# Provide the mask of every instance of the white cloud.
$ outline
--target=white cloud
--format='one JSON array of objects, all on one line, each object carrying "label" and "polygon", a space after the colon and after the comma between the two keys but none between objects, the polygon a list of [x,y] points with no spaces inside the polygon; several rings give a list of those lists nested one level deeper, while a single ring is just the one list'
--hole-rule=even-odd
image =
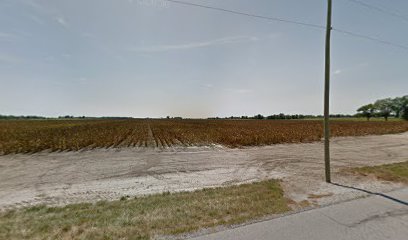
[{"label": "white cloud", "polygon": [[64,27],[68,27],[69,25],[65,19],[66,18],[61,17],[57,17],[56,20],[58,23]]},{"label": "white cloud", "polygon": [[0,41],[9,41],[7,42],[15,40],[17,37],[17,35],[10,33],[4,32],[0,32]]},{"label": "white cloud", "polygon": [[53,56],[49,55],[45,57],[44,56],[44,60],[47,62],[51,62],[55,61],[56,58]]},{"label": "white cloud", "polygon": [[276,33],[272,33],[268,34],[267,38],[270,39],[276,39],[281,37],[282,35],[283,34],[278,32]]},{"label": "white cloud", "polygon": [[253,90],[251,89],[241,88],[235,89],[237,88],[230,88],[225,90],[227,90],[227,91],[237,94],[245,94],[253,92]]},{"label": "white cloud", "polygon": [[357,65],[359,67],[365,67],[369,66],[369,63],[367,62],[363,62]]},{"label": "white cloud", "polygon": [[14,37],[14,35],[9,33],[1,32],[0,33],[0,38],[7,38]]},{"label": "white cloud", "polygon": [[337,69],[331,73],[334,75],[338,75],[347,73],[358,70],[365,67],[369,66],[369,63],[365,62],[364,62],[357,64],[353,64],[352,66],[341,68],[343,69]]},{"label": "white cloud", "polygon": [[51,4],[46,1],[25,0],[24,0],[19,0],[20,3],[28,6],[37,13],[41,15],[49,15],[54,16],[59,15],[57,9],[53,8]]},{"label": "white cloud", "polygon": [[166,8],[168,8],[170,3],[165,0],[128,0],[128,3],[131,4],[136,3],[138,5],[153,7]]},{"label": "white cloud", "polygon": [[7,64],[11,64],[20,63],[21,61],[21,59],[17,57],[12,55],[0,54],[0,63]]},{"label": "white cloud", "polygon": [[162,45],[143,47],[133,47],[129,49],[130,51],[141,52],[163,52],[179,50],[184,50],[214,46],[221,45],[226,45],[236,43],[249,42],[253,42],[258,40],[258,38],[257,37],[245,36],[237,36],[233,37],[228,37],[212,40],[200,42],[194,42],[182,44],[168,45]]},{"label": "white cloud", "polygon": [[29,18],[33,21],[37,23],[37,24],[44,25],[44,21],[38,17],[33,15],[29,15]]},{"label": "white cloud", "polygon": [[89,79],[89,78],[82,76],[72,79],[72,83],[81,85],[86,84],[88,83]]},{"label": "white cloud", "polygon": [[89,39],[96,38],[94,34],[87,32],[85,32],[80,35],[85,38],[91,38]]},{"label": "white cloud", "polygon": [[45,7],[45,6],[33,0],[27,0],[23,1],[18,1],[22,4],[28,5],[29,6],[34,9],[38,11],[44,12],[46,8]]},{"label": "white cloud", "polygon": [[199,85],[204,88],[211,89],[215,88],[214,87],[214,85],[209,83],[206,83]]}]

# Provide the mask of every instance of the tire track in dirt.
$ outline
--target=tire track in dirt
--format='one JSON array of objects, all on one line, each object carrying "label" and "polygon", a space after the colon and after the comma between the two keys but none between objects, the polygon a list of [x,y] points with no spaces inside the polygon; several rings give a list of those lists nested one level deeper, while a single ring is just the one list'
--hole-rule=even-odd
[{"label": "tire track in dirt", "polygon": [[[74,202],[104,199],[116,199],[124,195],[132,196],[169,191],[180,191],[242,183],[272,178],[282,179],[282,183],[289,198],[299,201],[307,199],[309,194],[326,195],[333,193],[332,197],[318,199],[319,202],[330,201],[356,196],[355,191],[344,197],[345,191],[324,183],[323,142],[300,144],[282,144],[263,147],[236,149],[203,147],[183,147],[159,148],[152,128],[148,125],[145,142],[149,148],[96,149],[80,152],[41,153],[28,155],[20,154],[0,156],[0,165],[6,166],[0,169],[0,209],[15,204],[19,206],[42,203],[53,205]],[[403,134],[375,136],[334,138],[332,144],[332,166],[333,178],[336,182],[377,192],[394,188],[398,185],[347,175],[342,175],[340,170],[347,167],[371,166],[408,160],[408,132]]]}]

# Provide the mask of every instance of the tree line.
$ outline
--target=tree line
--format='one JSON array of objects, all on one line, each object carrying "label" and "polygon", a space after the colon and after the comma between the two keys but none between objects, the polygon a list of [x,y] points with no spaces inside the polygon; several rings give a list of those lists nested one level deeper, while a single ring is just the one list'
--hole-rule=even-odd
[{"label": "tree line", "polygon": [[408,121],[408,95],[402,97],[390,98],[380,99],[372,103],[364,105],[357,109],[358,114],[356,115],[362,117],[366,117],[368,121],[373,117],[383,117],[387,121],[389,117],[402,118]]},{"label": "tree line", "polygon": [[31,115],[26,116],[22,116],[6,115],[0,115],[0,119],[10,120],[23,119],[46,119],[46,117],[40,116],[33,116],[35,115],[31,116]]},{"label": "tree line", "polygon": [[[372,103],[364,105],[357,109],[357,114],[353,115],[345,114],[333,114],[329,116],[332,118],[342,118],[365,117],[369,121],[373,117],[383,117],[387,121],[389,117],[401,118],[407,120],[408,120],[408,95],[400,97],[380,99]],[[276,120],[299,119],[304,119],[323,118],[323,115],[314,115],[292,114],[287,114],[282,113],[266,116],[259,114],[252,116],[234,116],[222,118],[218,117],[207,118],[209,119],[265,119]],[[103,119],[130,119],[133,117],[91,117],[81,116],[77,117],[69,115],[64,116],[59,116],[58,119],[94,119],[98,118]],[[0,113],[0,119],[56,119],[40,116],[24,116],[2,115]],[[171,118],[170,116],[166,116],[167,119],[182,119],[182,117],[177,117]]]},{"label": "tree line", "polygon": [[[264,119],[273,120],[280,120],[301,119],[315,119],[323,118],[323,115],[314,115],[294,114],[287,114],[282,113],[278,114],[275,114],[267,116],[261,115],[263,114],[258,114],[254,116],[233,116],[221,118],[222,117],[217,117],[207,118],[210,119],[236,119],[234,120],[243,119],[255,119],[260,120]],[[330,117],[333,118],[351,118],[355,117],[355,115],[343,114],[331,114]]]}]

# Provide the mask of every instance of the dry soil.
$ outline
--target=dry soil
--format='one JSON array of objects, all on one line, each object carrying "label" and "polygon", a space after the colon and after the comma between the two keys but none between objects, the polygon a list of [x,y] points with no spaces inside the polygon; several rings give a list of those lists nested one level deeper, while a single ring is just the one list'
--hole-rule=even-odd
[{"label": "dry soil", "polygon": [[[73,152],[19,154],[0,156],[0,209],[5,209],[37,204],[60,205],[71,203],[118,199],[124,195],[135,196],[170,191],[188,191],[202,188],[243,183],[272,178],[281,179],[287,196],[297,202],[307,201],[311,204],[320,205],[351,199],[366,194],[361,191],[325,183],[324,178],[323,147],[321,142],[304,144],[282,144],[262,147],[231,149],[218,146],[159,149],[155,148],[102,149]],[[408,161],[408,132],[402,134],[375,136],[333,138],[332,143],[332,161],[333,181],[344,185],[377,192],[384,192],[403,187],[402,184],[379,181],[368,177],[355,176],[342,173],[341,169],[353,167],[377,165],[404,161]]]}]

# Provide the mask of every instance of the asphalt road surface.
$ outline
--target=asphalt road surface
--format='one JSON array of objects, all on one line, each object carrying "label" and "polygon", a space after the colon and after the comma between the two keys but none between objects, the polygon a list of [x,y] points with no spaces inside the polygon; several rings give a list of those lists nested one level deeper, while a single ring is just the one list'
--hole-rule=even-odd
[{"label": "asphalt road surface", "polygon": [[404,189],[385,194],[372,194],[366,198],[358,199],[304,212],[253,224],[224,231],[194,238],[196,240],[245,240],[249,239],[266,240],[271,240],[275,239],[284,240],[310,239],[317,240],[359,240],[363,239],[372,240],[408,240],[408,187]]}]

